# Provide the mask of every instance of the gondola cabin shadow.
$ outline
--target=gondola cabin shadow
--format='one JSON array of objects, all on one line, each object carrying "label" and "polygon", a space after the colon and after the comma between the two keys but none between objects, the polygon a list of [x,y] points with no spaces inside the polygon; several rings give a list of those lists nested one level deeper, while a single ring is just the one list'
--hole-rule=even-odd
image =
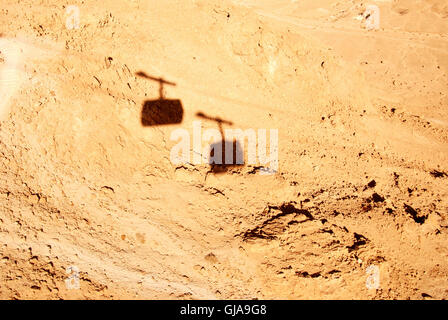
[{"label": "gondola cabin shadow", "polygon": [[153,100],[148,100],[143,103],[141,114],[141,124],[144,126],[152,126],[167,125],[178,124],[182,122],[184,112],[181,100],[177,99],[166,99],[164,95],[163,85],[168,85],[175,86],[176,84],[165,80],[162,78],[157,78],[150,76],[143,72],[139,72],[135,75],[151,80],[159,82],[159,99]]},{"label": "gondola cabin shadow", "polygon": [[[221,140],[221,141],[214,143],[210,145],[210,156],[209,158],[210,172],[217,174],[224,173],[236,168],[244,166],[244,157],[242,149],[239,141],[235,140],[232,141],[228,140]],[[239,158],[242,157],[242,159]]]},{"label": "gondola cabin shadow", "polygon": [[226,141],[223,128],[223,124],[232,125],[234,124],[229,121],[214,117],[208,116],[201,112],[199,112],[195,115],[204,119],[213,121],[218,123],[218,126],[222,139],[221,141],[214,143],[210,145],[210,151],[209,158],[210,172],[215,174],[224,173],[236,168],[244,166],[244,154],[240,142],[235,139],[233,141],[227,140]]},{"label": "gondola cabin shadow", "polygon": [[156,100],[149,100],[144,102],[143,107],[141,113],[141,124],[144,126],[152,126],[163,125],[178,124],[182,122],[183,118],[183,109],[181,101],[177,99],[158,99]]}]

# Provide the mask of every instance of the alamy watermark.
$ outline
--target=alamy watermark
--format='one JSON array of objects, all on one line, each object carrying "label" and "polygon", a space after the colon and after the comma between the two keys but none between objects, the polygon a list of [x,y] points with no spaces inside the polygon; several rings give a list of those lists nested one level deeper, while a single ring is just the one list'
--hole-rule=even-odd
[{"label": "alamy watermark", "polygon": [[69,5],[66,9],[66,15],[67,17],[65,21],[65,25],[67,29],[71,30],[75,29],[79,29],[80,25],[80,10],[78,6],[73,5]]},{"label": "alamy watermark", "polygon": [[70,266],[66,268],[66,274],[70,275],[66,278],[65,283],[67,289],[80,289],[80,285],[79,268],[76,266]]},{"label": "alamy watermark", "polygon": [[363,17],[365,20],[365,26],[367,30],[378,30],[380,27],[380,10],[378,6],[374,5],[367,5],[365,13],[364,11]]},{"label": "alamy watermark", "polygon": [[366,279],[366,288],[369,289],[379,289],[380,287],[380,271],[378,266],[373,265],[369,265],[366,269],[366,274],[368,275]]}]

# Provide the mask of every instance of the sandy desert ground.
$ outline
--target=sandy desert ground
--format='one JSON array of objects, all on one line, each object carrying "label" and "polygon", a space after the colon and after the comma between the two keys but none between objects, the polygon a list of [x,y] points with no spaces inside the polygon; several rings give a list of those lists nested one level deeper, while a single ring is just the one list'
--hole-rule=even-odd
[{"label": "sandy desert ground", "polygon": [[[219,0],[135,0],[123,1],[1,0],[0,15],[0,299],[447,299],[448,295],[448,7],[446,0],[338,0]],[[205,163],[174,164],[170,156],[176,141],[171,139],[173,131],[183,128],[192,135],[199,120],[201,129],[278,129],[278,171],[266,175],[259,164],[230,165],[218,170]],[[182,109],[182,116],[162,124],[147,119],[143,111],[156,102]],[[376,5],[380,18],[378,28],[368,29],[367,5]],[[149,78],[166,80],[161,101],[159,84]],[[208,151],[207,141],[199,141],[203,154]],[[192,159],[198,153],[191,144]]]}]

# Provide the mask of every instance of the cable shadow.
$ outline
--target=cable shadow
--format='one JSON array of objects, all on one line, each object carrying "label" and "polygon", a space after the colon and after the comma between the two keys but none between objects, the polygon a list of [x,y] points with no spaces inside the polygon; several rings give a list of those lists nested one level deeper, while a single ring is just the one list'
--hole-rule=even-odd
[{"label": "cable shadow", "polygon": [[158,78],[150,76],[143,72],[137,72],[136,75],[147,79],[159,82],[159,98],[155,100],[146,100],[143,104],[141,114],[141,124],[144,126],[150,126],[167,125],[178,124],[182,122],[184,112],[181,100],[177,99],[166,99],[164,95],[163,85],[168,85],[175,86],[175,83],[167,81],[162,78]]}]

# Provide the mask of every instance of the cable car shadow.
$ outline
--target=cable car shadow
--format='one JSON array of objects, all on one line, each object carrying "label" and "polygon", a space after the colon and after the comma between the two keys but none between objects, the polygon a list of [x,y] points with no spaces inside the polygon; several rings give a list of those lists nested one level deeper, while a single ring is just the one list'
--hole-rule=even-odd
[{"label": "cable car shadow", "polygon": [[238,158],[244,155],[239,141],[235,140],[232,141],[228,140],[221,140],[221,141],[214,143],[210,145],[210,153],[209,162],[210,168],[209,173],[218,174],[225,173],[234,169],[244,166],[244,158],[240,159]]},{"label": "cable car shadow", "polygon": [[155,100],[148,100],[143,103],[141,114],[141,124],[144,126],[148,126],[169,125],[182,123],[184,112],[181,100],[177,99],[166,99],[164,95],[163,85],[168,85],[175,86],[176,84],[165,80],[162,78],[158,78],[150,76],[143,72],[137,72],[136,75],[147,79],[159,82],[159,98]]},{"label": "cable car shadow", "polygon": [[148,100],[144,102],[143,107],[141,113],[141,124],[144,126],[152,126],[163,125],[178,124],[182,122],[183,118],[183,109],[181,101],[177,99],[158,99],[156,100]]},{"label": "cable car shadow", "polygon": [[220,118],[208,116],[201,112],[197,112],[196,116],[208,120],[216,122],[218,126],[222,139],[221,141],[211,144],[210,147],[209,161],[210,169],[208,173],[212,173],[216,174],[225,173],[234,169],[244,166],[244,156],[243,149],[239,141],[235,139],[233,141],[225,139],[225,136],[223,128],[223,124],[232,125],[234,124],[230,121],[224,120]]}]

